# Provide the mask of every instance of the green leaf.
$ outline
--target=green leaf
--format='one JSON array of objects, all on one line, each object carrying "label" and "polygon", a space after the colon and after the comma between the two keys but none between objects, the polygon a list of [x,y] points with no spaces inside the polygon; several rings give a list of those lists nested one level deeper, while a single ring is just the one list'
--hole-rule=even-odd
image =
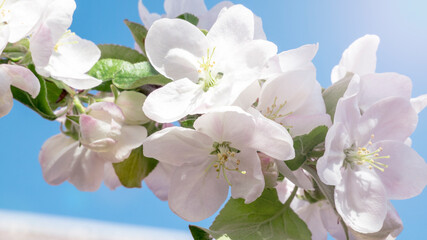
[{"label": "green leaf", "polygon": [[242,239],[249,240],[285,240],[289,239],[298,240],[307,240],[311,239],[311,233],[307,226],[290,207],[291,200],[295,194],[297,189],[294,190],[293,194],[284,205],[279,201],[276,189],[265,189],[262,195],[256,200],[249,204],[245,204],[243,199],[235,199],[231,198],[220,212],[210,229],[210,234],[217,238],[226,233],[229,239],[238,240]]},{"label": "green leaf", "polygon": [[180,15],[176,18],[185,20],[194,25],[195,25],[196,27],[199,22],[199,18],[194,15],[189,13],[185,13],[181,15]]},{"label": "green leaf", "polygon": [[204,228],[192,225],[189,225],[189,228],[192,235],[194,239],[195,240],[212,240],[212,238],[208,232],[209,232],[209,230]]},{"label": "green leaf", "polygon": [[158,162],[157,160],[143,156],[143,146],[140,146],[132,151],[130,155],[127,159],[122,162],[118,163],[113,163],[113,166],[118,177],[123,186],[130,188],[141,188],[141,183],[144,178],[154,169]]},{"label": "green leaf", "polygon": [[145,40],[148,30],[142,25],[128,20],[124,20],[124,22],[130,30],[135,41],[139,47],[140,47],[144,54],[145,54]]},{"label": "green leaf", "polygon": [[338,100],[343,96],[354,74],[350,73],[346,73],[348,74],[342,79],[337,82],[325,90],[322,95],[325,102],[326,108],[326,112],[330,115],[332,120],[334,119],[334,116]]},{"label": "green leaf", "polygon": [[157,71],[151,66],[149,62],[141,62],[133,64],[129,62],[123,60],[115,59],[102,59],[96,63],[92,69],[87,73],[94,77],[102,80],[106,82],[112,81],[113,84],[119,88],[124,89],[134,89],[141,86],[148,84],[164,85],[172,81],[157,73]]},{"label": "green leaf", "polygon": [[148,61],[147,57],[135,50],[127,47],[113,44],[99,44],[97,45],[101,52],[101,58],[99,59],[118,59],[130,62],[131,63],[135,63],[139,62]]},{"label": "green leaf", "polygon": [[63,90],[59,88],[53,83],[45,81],[43,78],[36,73],[34,65],[29,65],[29,68],[34,74],[38,79],[40,84],[40,92],[38,96],[34,99],[26,92],[12,86],[11,88],[14,98],[20,102],[27,106],[36,112],[41,116],[46,119],[50,120],[54,120],[57,118],[53,111],[60,104],[55,102],[57,101]]},{"label": "green leaf", "polygon": [[297,170],[298,168],[302,166],[307,159],[312,153],[314,148],[318,145],[324,142],[328,129],[326,126],[319,126],[311,131],[310,133],[305,135],[299,136],[294,139],[295,158],[293,160],[285,161],[288,167],[293,171]]}]

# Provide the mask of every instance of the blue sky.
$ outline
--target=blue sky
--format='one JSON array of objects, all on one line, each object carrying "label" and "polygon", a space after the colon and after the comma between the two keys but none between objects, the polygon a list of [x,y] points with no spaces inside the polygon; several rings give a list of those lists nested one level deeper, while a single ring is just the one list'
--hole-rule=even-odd
[{"label": "blue sky", "polygon": [[[271,0],[267,1],[252,0],[239,1],[234,3],[242,3],[262,17],[267,38],[276,43],[281,51],[293,48],[310,43],[319,43],[319,51],[314,60],[317,70],[318,80],[324,88],[330,85],[329,75],[332,67],[337,64],[343,51],[352,41],[366,34],[378,34],[381,39],[378,55],[377,72],[397,72],[411,77],[414,86],[413,97],[427,92],[427,29],[425,25],[427,18],[425,11],[427,4],[421,0],[417,1],[388,1],[384,0],[372,1],[367,0],[355,1],[296,1]],[[145,186],[141,189],[127,189],[121,188],[113,192],[103,186],[99,191],[92,193],[79,192],[71,184],[65,183],[59,186],[51,186],[44,182],[38,162],[38,154],[43,142],[51,136],[59,132],[59,124],[43,119],[33,112],[16,102],[10,114],[0,120],[1,135],[0,140],[0,170],[0,208],[6,209],[80,217],[134,224],[173,228],[186,230],[188,223],[173,214],[169,209],[167,203],[157,200]],[[124,18],[140,23],[137,8],[137,0],[118,1],[114,0],[76,0],[77,6],[71,30],[82,37],[98,43],[112,43],[133,46],[132,37],[123,23]],[[413,199],[393,202],[401,217],[405,228],[400,239],[415,239],[419,236],[427,235],[425,224],[427,220],[427,193],[425,190],[421,195]],[[423,157],[427,157],[427,111],[420,114],[420,120],[417,130],[412,137],[414,149]],[[143,1],[150,10],[159,13],[163,12],[162,1],[156,0]],[[208,228],[213,217],[198,224]],[[208,0],[207,5],[211,7],[220,1]]]}]

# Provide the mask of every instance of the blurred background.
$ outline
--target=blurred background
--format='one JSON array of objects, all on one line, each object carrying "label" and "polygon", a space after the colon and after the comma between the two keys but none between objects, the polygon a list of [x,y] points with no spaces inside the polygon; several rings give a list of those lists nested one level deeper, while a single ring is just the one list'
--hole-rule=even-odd
[{"label": "blurred background", "polygon": [[[323,87],[330,86],[330,71],[340,60],[342,52],[356,39],[366,34],[378,34],[381,39],[378,54],[377,72],[396,72],[409,76],[413,81],[413,97],[427,92],[427,13],[427,2],[422,0],[403,1],[371,0],[347,1],[296,1],[270,0],[266,1],[252,0],[241,1],[235,0],[234,3],[242,3],[263,19],[263,26],[268,39],[278,45],[280,52],[310,43],[319,43],[319,51],[313,62],[317,68],[317,77]],[[144,185],[142,189],[126,189],[122,187],[112,192],[103,185],[96,193],[81,192],[67,182],[59,186],[51,186],[44,182],[38,160],[38,153],[45,140],[59,132],[59,124],[45,120],[16,101],[10,114],[0,119],[0,209],[31,213],[59,215],[65,217],[74,217],[145,226],[166,228],[187,231],[189,223],[179,218],[170,211],[167,203],[159,200]],[[113,43],[133,47],[134,41],[123,21],[125,19],[141,23],[138,15],[137,0],[76,0],[77,6],[71,30],[80,36],[96,43]],[[404,223],[404,230],[398,239],[420,239],[419,236],[427,236],[427,190],[414,199],[393,202]],[[420,120],[417,130],[413,136],[413,147],[422,157],[427,158],[427,111],[420,114]],[[144,0],[144,4],[152,12],[163,13],[163,1],[155,0]],[[195,224],[205,227],[209,227],[214,217]],[[210,8],[221,1],[207,0],[206,5]]]}]

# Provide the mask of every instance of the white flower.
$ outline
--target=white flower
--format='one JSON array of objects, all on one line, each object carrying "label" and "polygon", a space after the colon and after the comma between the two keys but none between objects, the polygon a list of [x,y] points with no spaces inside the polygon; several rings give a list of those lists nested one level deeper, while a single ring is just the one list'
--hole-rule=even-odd
[{"label": "white flower", "polygon": [[387,213],[387,203],[389,199],[404,199],[413,197],[421,193],[427,183],[427,165],[421,157],[412,149],[403,143],[411,135],[415,128],[418,120],[417,113],[406,99],[397,97],[384,99],[373,104],[361,115],[357,100],[357,94],[349,97],[341,99],[338,103],[333,126],[329,130],[325,142],[325,155],[318,160],[317,167],[319,176],[324,183],[335,186],[335,202],[337,210],[347,225],[356,231],[362,233],[370,233],[377,232],[383,227],[383,223]]},{"label": "white flower", "polygon": [[28,69],[21,66],[5,64],[1,64],[0,67],[0,117],[7,115],[10,111],[13,105],[13,98],[12,93],[10,87],[12,85],[16,87],[29,93],[33,97],[31,98],[36,98],[39,93],[40,89],[40,85],[39,81],[35,75]]},{"label": "white flower", "polygon": [[[236,5],[228,9],[224,9],[209,33],[205,36],[197,27],[183,20],[177,19],[162,19],[153,24],[147,35],[146,42],[147,55],[156,70],[175,81],[151,93],[147,98],[143,108],[146,115],[157,122],[173,122],[189,114],[203,113],[214,107],[232,105],[237,101],[241,103],[240,95],[257,80],[261,70],[267,60],[276,54],[277,48],[273,43],[262,40],[253,40],[253,15],[251,11],[240,5]],[[253,95],[243,103],[248,107],[255,101],[257,96]]]},{"label": "white flower", "polygon": [[74,0],[55,0],[48,4],[40,24],[30,39],[30,49],[37,72],[45,77],[51,77],[61,81],[73,88],[80,89],[89,89],[98,85],[103,82],[86,74],[100,58],[101,53],[97,46],[92,42],[81,38],[67,29],[71,24],[72,16],[76,6]]},{"label": "white flower", "polygon": [[94,191],[98,189],[103,179],[110,188],[116,188],[119,184],[117,177],[112,169],[112,163],[125,160],[130,154],[133,149],[139,147],[147,135],[146,129],[141,126],[131,126],[125,125],[123,113],[115,104],[107,102],[91,104],[86,110],[87,114],[80,115],[80,142],[61,134],[54,136],[45,142],[40,153],[39,158],[45,180],[50,184],[56,185],[68,180],[78,188],[83,191]]},{"label": "white flower", "polygon": [[276,128],[271,131],[265,131],[265,126],[251,115],[236,107],[224,107],[200,116],[194,124],[195,130],[184,128],[174,127],[166,128],[148,137],[144,143],[144,154],[174,167],[168,194],[169,207],[181,217],[189,221],[199,221],[208,217],[215,213],[227,198],[229,185],[231,188],[231,194],[233,198],[244,198],[246,203],[250,203],[260,196],[264,188],[264,180],[257,151],[262,152],[277,159],[283,160],[292,159],[294,155],[291,138],[285,129]]},{"label": "white flower", "polygon": [[[150,13],[143,4],[141,0],[140,0],[138,4],[139,14],[142,21],[144,25],[148,28],[157,20],[163,18],[175,18],[183,14],[187,13],[195,15],[199,20],[197,26],[202,29],[210,30],[212,26],[216,21],[218,16],[222,9],[226,7],[230,7],[234,5],[231,1],[223,1],[217,4],[208,11],[206,6],[203,0],[164,0],[164,7],[166,14],[161,15],[154,13]],[[266,39],[266,37],[262,27],[262,21],[260,17],[254,15],[255,32],[254,39]]]},{"label": "white flower", "polygon": [[145,115],[142,109],[143,104],[146,98],[144,94],[138,92],[132,91],[122,91],[118,97],[115,102],[116,105],[120,107],[125,117],[126,124],[131,125],[143,124],[150,121]]}]

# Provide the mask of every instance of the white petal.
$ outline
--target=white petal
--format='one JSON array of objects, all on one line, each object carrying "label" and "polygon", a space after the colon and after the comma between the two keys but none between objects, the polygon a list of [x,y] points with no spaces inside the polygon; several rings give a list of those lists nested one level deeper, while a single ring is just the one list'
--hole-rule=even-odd
[{"label": "white petal", "polygon": [[102,81],[86,74],[83,74],[70,71],[71,72],[51,72],[51,76],[54,78],[63,82],[69,86],[76,89],[81,89],[81,90],[94,88],[102,83]]},{"label": "white petal", "polygon": [[12,85],[22,90],[27,92],[34,98],[36,98],[39,93],[40,89],[40,83],[36,76],[28,69],[24,67],[16,65],[2,65],[2,70],[0,71],[4,71],[7,73],[10,80],[11,85]]},{"label": "white petal", "polygon": [[187,79],[182,79],[168,84],[150,93],[143,105],[143,110],[147,117],[161,123],[174,122],[184,117],[200,104],[200,98],[202,97],[203,91],[200,86]]},{"label": "white petal", "polygon": [[169,51],[165,57],[164,62],[164,71],[166,76],[174,80],[178,80],[183,78],[187,78],[191,80],[195,83],[197,83],[199,79],[199,75],[198,70],[199,69],[198,58],[191,53],[183,49],[179,48],[174,48]]},{"label": "white petal", "polygon": [[282,52],[283,53],[278,54],[279,61],[281,69],[284,72],[302,69],[310,69],[313,65],[311,62],[315,56],[318,50],[318,44],[307,44],[295,49],[290,50]]},{"label": "white petal", "polygon": [[243,42],[255,39],[254,38],[254,17],[252,12],[248,9],[242,5],[235,5],[227,9],[225,7],[220,13],[217,20],[210,30],[207,36],[210,40],[216,44],[221,45],[237,46]]},{"label": "white petal", "polygon": [[149,12],[144,5],[143,6],[142,0],[139,0],[138,5],[139,17],[140,15],[141,20],[146,28],[149,29],[153,23],[155,21],[161,18],[162,17],[158,14],[154,13],[149,13]]},{"label": "white petal", "polygon": [[9,77],[3,68],[3,64],[1,65],[0,66],[0,118],[8,114],[12,108],[13,104],[13,96],[10,87],[10,82]]},{"label": "white petal", "polygon": [[322,203],[313,203],[315,204],[310,204],[305,207],[299,208],[296,212],[298,215],[307,225],[312,234],[312,240],[326,240],[327,238],[327,232],[322,223],[321,217],[320,214],[320,205],[318,205]]},{"label": "white petal", "polygon": [[240,107],[243,109],[247,109],[253,105],[253,104],[258,98],[261,91],[261,87],[259,81],[254,81],[254,82],[244,89],[236,99],[231,105]]},{"label": "white petal", "polygon": [[83,147],[80,147],[75,151],[74,156],[76,160],[73,166],[69,181],[71,183],[78,189],[81,191],[96,191],[100,186],[104,177],[104,168],[105,162],[94,152],[90,150]]},{"label": "white petal", "polygon": [[100,151],[105,152],[110,150],[117,142],[114,136],[110,136],[111,126],[109,123],[103,121],[87,115],[83,114],[80,117],[80,127],[81,133],[80,142],[86,147],[96,151]]},{"label": "white petal", "polygon": [[9,38],[9,42],[14,43],[30,35],[31,31],[39,20],[42,15],[43,5],[32,0],[19,0],[21,1],[16,1],[12,4],[8,10],[10,15],[8,20],[8,24],[11,30]]},{"label": "white petal", "polygon": [[77,141],[62,134],[58,134],[48,139],[43,145],[40,152],[39,156],[39,160],[42,170],[45,181],[50,184],[55,185],[60,184],[69,178],[74,164],[77,160],[74,154],[79,144]]},{"label": "white petal", "polygon": [[390,97],[382,100],[373,105],[368,109],[366,111],[361,118],[357,128],[360,135],[358,138],[359,146],[366,145],[373,133],[374,138],[371,140],[375,142],[383,140],[394,140],[404,142],[414,131],[418,122],[418,116],[416,112],[412,107],[409,101],[405,99],[397,97]]},{"label": "white petal", "polygon": [[234,5],[232,2],[228,1],[223,1],[221,2],[220,2],[210,9],[207,13],[202,16],[199,17],[199,21],[198,26],[199,28],[209,30],[216,21],[221,10],[226,7],[228,8]]},{"label": "white petal", "polygon": [[212,166],[207,172],[206,170],[210,163],[210,161],[206,161],[206,163],[194,165],[186,164],[176,169],[171,180],[171,187],[168,198],[170,209],[183,219],[189,221],[200,221],[214,214],[220,207],[226,199],[228,194],[228,185],[223,178],[217,178],[217,173]]},{"label": "white petal", "polygon": [[115,140],[117,140],[117,144],[115,144],[113,149],[111,150],[117,160],[123,160],[129,157],[130,154],[132,150],[142,145],[147,136],[147,130],[142,126],[131,126],[125,125],[121,128],[121,132],[120,136]]},{"label": "white petal", "polygon": [[0,53],[3,52],[4,49],[8,43],[8,41],[10,33],[10,29],[8,24],[0,24]]},{"label": "white petal", "polygon": [[[197,27],[186,21],[179,19],[160,19],[154,23],[148,31],[145,43],[147,55],[154,68],[160,73],[167,76],[165,71],[166,57],[171,49],[181,49],[182,51],[186,51],[190,54],[199,58],[205,56],[208,45],[207,38]],[[175,62],[171,62],[168,64],[172,64]]]},{"label": "white petal", "polygon": [[[153,158],[165,163],[177,166],[187,163],[200,162],[214,150],[212,146],[213,142],[209,137],[192,129],[177,127],[169,127],[150,135],[143,143],[145,156]],[[167,151],[164,149],[170,149]]]},{"label": "white petal", "polygon": [[[257,150],[246,149],[242,149],[240,153],[236,154],[236,158],[240,160],[239,171],[230,171],[225,172],[228,176],[231,186],[231,196],[236,199],[241,198],[245,199],[246,204],[250,203],[257,199],[262,194],[265,185],[264,181],[264,177],[261,168],[260,160],[256,151]],[[246,171],[243,175],[240,171]]]},{"label": "white petal", "polygon": [[142,109],[143,104],[146,98],[147,97],[143,94],[138,92],[132,91],[122,91],[116,101],[116,105],[120,107],[122,110],[125,117],[125,122],[128,124],[142,124],[146,123],[150,121],[145,115]]},{"label": "white petal", "polygon": [[42,69],[49,64],[49,60],[54,50],[54,47],[56,43],[52,36],[51,29],[47,25],[43,24],[38,28],[37,32],[32,35],[30,39],[30,48],[32,59],[36,67],[38,73],[44,76],[48,77],[50,76],[39,71],[39,69]]},{"label": "white petal", "polygon": [[412,88],[412,84],[411,79],[406,76],[395,73],[377,73],[373,74],[368,74],[361,77],[360,82],[360,90],[358,94],[359,104],[360,109],[364,111],[370,106],[380,100],[389,97],[401,97],[407,99],[411,97]]},{"label": "white petal", "polygon": [[419,96],[410,100],[413,107],[417,113],[420,113],[427,105],[427,94],[426,94]]},{"label": "white petal", "polygon": [[343,165],[344,160],[346,156],[344,150],[351,145],[348,133],[346,129],[343,124],[339,123],[335,123],[329,130],[326,137],[325,142],[325,152],[323,156],[318,161],[316,166],[320,178],[325,184],[332,185],[337,185],[342,181],[341,168]]},{"label": "white petal", "polygon": [[276,160],[276,162],[279,172],[286,178],[294,184],[300,188],[307,190],[314,190],[312,179],[306,175],[302,169],[298,169],[295,171],[290,170],[284,162]]},{"label": "white petal", "polygon": [[360,110],[358,106],[357,95],[353,95],[353,96],[345,98],[342,98],[338,101],[334,118],[334,124],[339,122],[343,124],[346,128],[351,139],[355,138],[353,132],[355,132],[358,123],[361,117],[361,115]]},{"label": "white petal", "polygon": [[377,161],[389,166],[382,172],[377,171],[378,175],[381,179],[387,191],[388,198],[393,199],[406,199],[414,197],[418,195],[423,191],[427,184],[427,165],[422,157],[411,148],[404,143],[393,141],[382,141],[374,144],[372,149],[384,148],[379,154],[381,156],[388,156],[391,158],[379,159]]},{"label": "white petal", "polygon": [[147,176],[144,180],[149,189],[161,200],[164,201],[168,200],[168,195],[171,183],[171,181],[172,175],[177,166],[167,164],[163,162],[159,162],[152,172]]},{"label": "white petal", "polygon": [[254,39],[259,39],[266,40],[267,38],[265,33],[264,32],[262,18],[255,15],[254,16]]},{"label": "white petal", "polygon": [[348,226],[361,233],[367,233],[378,232],[382,227],[387,211],[387,194],[379,178],[374,171],[364,168],[361,170],[353,169],[348,169],[344,172],[342,182],[335,187],[335,203],[338,212]]},{"label": "white petal", "polygon": [[[344,52],[342,56],[341,60],[339,64],[341,67],[345,67],[347,71],[357,74],[362,76],[363,75],[375,72],[376,64],[376,54],[380,39],[375,35],[366,35],[358,39],[351,44]],[[333,84],[340,79],[332,79]]]},{"label": "white petal", "polygon": [[113,163],[105,163],[104,168],[104,184],[111,190],[115,190],[117,187],[122,186],[122,185],[116,173],[112,164]]},{"label": "white petal", "polygon": [[326,126],[328,127],[332,125],[330,115],[326,114],[308,115],[303,116],[305,115],[300,116],[296,115],[292,115],[288,117],[285,118],[282,122],[284,126],[290,127],[289,131],[290,133],[293,137],[298,136],[304,135],[309,133],[314,129],[319,126]]},{"label": "white petal", "polygon": [[323,225],[330,235],[334,237],[334,238],[338,240],[342,240],[346,239],[346,238],[343,226],[341,224],[339,216],[338,217],[336,213],[330,204],[326,201],[321,201],[323,202],[318,202],[321,204],[320,211],[320,215]]},{"label": "white petal", "polygon": [[164,3],[164,8],[168,18],[174,18],[180,15],[185,13],[189,13],[194,15],[198,17],[206,13],[207,11],[206,4],[205,6],[204,0],[182,0],[178,1],[174,0],[165,0]]}]

